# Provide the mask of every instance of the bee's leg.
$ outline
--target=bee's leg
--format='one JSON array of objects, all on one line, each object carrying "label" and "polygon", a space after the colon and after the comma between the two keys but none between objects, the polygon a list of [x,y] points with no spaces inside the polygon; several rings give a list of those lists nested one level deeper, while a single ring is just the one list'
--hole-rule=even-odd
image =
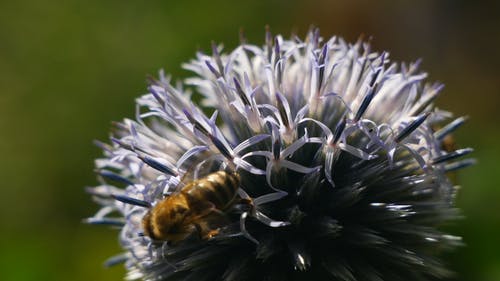
[{"label": "bee's leg", "polygon": [[203,221],[195,222],[194,224],[200,239],[205,240],[206,240],[210,239],[219,234],[219,230],[218,228],[214,229],[210,226],[208,221],[207,221],[201,220]]},{"label": "bee's leg", "polygon": [[224,217],[225,219],[226,215],[223,211],[222,211],[216,208],[215,208],[213,209],[212,209],[209,215],[209,216],[213,217],[211,216],[218,217]]},{"label": "bee's leg", "polygon": [[194,223],[194,225],[197,231],[198,235],[199,238],[202,239],[203,239],[203,234],[202,234],[204,230],[203,229],[203,225],[202,227],[201,223]]},{"label": "bee's leg", "polygon": [[205,222],[205,218],[211,213],[214,208],[213,204],[209,202],[198,202],[194,207],[193,205],[190,211],[194,214],[187,216],[184,222],[187,226],[188,224],[191,231],[189,232],[192,234],[198,236],[198,238],[202,239],[208,227]]},{"label": "bee's leg", "polygon": [[242,204],[253,205],[253,200],[250,198],[239,198],[238,203]]},{"label": "bee's leg", "polygon": [[197,215],[192,217],[189,222],[190,224],[194,226],[198,235],[200,239],[206,240],[212,238],[218,234],[219,234],[219,228],[227,223],[227,218],[226,214],[222,211],[216,208],[215,205],[210,202],[204,202],[204,205],[198,205],[197,208],[198,208]]},{"label": "bee's leg", "polygon": [[207,227],[203,233],[204,239],[208,239],[212,238],[220,233],[220,228],[226,226],[229,222],[227,215],[222,211],[218,209],[213,209],[211,213],[205,217],[204,222],[206,223]]},{"label": "bee's leg", "polygon": [[203,238],[206,239],[210,239],[218,235],[220,231],[218,230],[220,229],[213,229],[211,230],[207,233],[206,234]]}]

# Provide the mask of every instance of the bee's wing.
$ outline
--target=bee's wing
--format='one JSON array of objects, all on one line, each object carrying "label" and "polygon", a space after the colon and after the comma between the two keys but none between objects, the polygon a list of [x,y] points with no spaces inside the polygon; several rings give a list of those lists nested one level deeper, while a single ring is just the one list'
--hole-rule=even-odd
[{"label": "bee's wing", "polygon": [[206,216],[215,210],[217,210],[215,205],[211,202],[207,200],[197,200],[196,203],[190,205],[190,209],[191,215],[189,216],[191,221],[192,220],[196,220]]},{"label": "bee's wing", "polygon": [[186,165],[185,171],[182,175],[181,180],[182,185],[186,185],[191,182],[206,176],[211,173],[218,171],[225,168],[223,160],[220,155],[215,155],[205,151],[201,156],[196,158],[201,160],[197,161],[193,161]]},{"label": "bee's wing", "polygon": [[203,222],[209,225],[219,225],[223,222],[227,222],[227,215],[223,212],[221,210],[217,209],[215,205],[209,201],[198,201],[191,207],[190,214],[185,221],[187,223],[192,223],[197,224]]}]

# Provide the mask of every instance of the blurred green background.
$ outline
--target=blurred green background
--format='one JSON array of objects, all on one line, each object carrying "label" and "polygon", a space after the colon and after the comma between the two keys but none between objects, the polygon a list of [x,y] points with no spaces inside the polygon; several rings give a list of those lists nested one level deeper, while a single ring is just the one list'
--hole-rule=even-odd
[{"label": "blurred green background", "polygon": [[179,65],[192,58],[198,48],[209,50],[210,41],[224,42],[227,50],[237,45],[239,28],[244,28],[250,42],[262,45],[264,37],[264,25],[269,24],[273,33],[289,34],[294,31],[303,36],[311,23],[319,27],[324,38],[337,34],[353,42],[361,33],[373,37],[374,50],[390,50],[392,59],[400,61],[413,61],[421,56],[424,60],[423,69],[430,73],[430,80],[444,82],[447,86],[437,105],[460,115],[469,115],[472,119],[455,135],[461,146],[475,146],[479,164],[460,173],[459,180],[463,187],[457,201],[467,218],[449,228],[453,233],[464,236],[467,246],[447,255],[446,259],[459,276],[455,280],[500,280],[500,183],[498,109],[500,105],[500,5],[483,1],[277,1],[135,1],[117,0],[57,1],[4,1],[0,2],[0,229],[0,280],[122,280],[124,273],[123,267],[103,268],[102,261],[119,250],[115,231],[81,224],[81,219],[94,213],[98,208],[83,191],[83,187],[96,184],[92,161],[101,153],[92,143],[93,139],[106,140],[111,121],[134,115],[134,98],[145,92],[147,74],[156,74],[161,67],[178,79],[188,75]]}]

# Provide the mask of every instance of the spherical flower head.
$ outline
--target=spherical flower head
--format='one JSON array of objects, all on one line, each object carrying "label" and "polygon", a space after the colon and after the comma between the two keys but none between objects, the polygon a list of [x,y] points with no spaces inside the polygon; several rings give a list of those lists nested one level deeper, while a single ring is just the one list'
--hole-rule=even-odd
[{"label": "spherical flower head", "polygon": [[324,42],[317,30],[311,30],[306,39],[274,37],[267,31],[264,47],[243,43],[227,55],[214,43],[211,54],[198,53],[195,59],[183,66],[195,75],[174,86],[161,71],[158,79],[151,78],[148,93],[136,99],[137,109],[135,119],[117,123],[109,144],[99,143],[105,156],[95,162],[101,185],[88,189],[102,209],[87,222],[97,224],[110,224],[120,229],[120,242],[125,252],[108,260],[109,264],[124,262],[128,271],[127,279],[166,280],[428,280],[446,277],[449,273],[435,256],[441,251],[460,244],[460,238],[440,232],[439,226],[459,216],[453,204],[455,189],[446,173],[471,165],[473,160],[460,158],[473,150],[453,148],[448,136],[464,122],[464,118],[451,119],[451,114],[433,107],[433,102],[441,90],[442,84],[425,84],[426,74],[418,71],[418,62],[408,65],[391,63],[387,52],[372,52],[369,45],[360,40],[353,45],[336,36]]}]

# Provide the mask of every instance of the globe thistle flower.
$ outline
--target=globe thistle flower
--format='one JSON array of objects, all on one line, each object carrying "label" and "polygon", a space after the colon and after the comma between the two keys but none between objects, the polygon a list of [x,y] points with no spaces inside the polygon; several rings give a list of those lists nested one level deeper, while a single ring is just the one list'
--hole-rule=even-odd
[{"label": "globe thistle flower", "polygon": [[[311,30],[305,40],[295,38],[288,40],[267,31],[263,47],[243,43],[227,55],[214,43],[211,54],[198,53],[195,59],[183,66],[195,75],[173,86],[170,77],[161,72],[158,79],[151,79],[147,94],[137,98],[136,117],[116,124],[109,144],[99,143],[105,156],[95,162],[101,184],[88,190],[102,207],[88,222],[117,226],[120,230],[119,240],[125,252],[110,259],[107,264],[124,262],[128,272],[127,279],[166,280],[427,280],[446,277],[449,273],[435,256],[441,251],[461,244],[460,238],[441,232],[438,226],[459,216],[453,202],[456,189],[447,177],[447,173],[470,165],[473,159],[458,159],[473,149],[447,149],[445,138],[466,120],[462,117],[451,121],[451,114],[433,107],[433,103],[443,85],[424,83],[427,74],[418,71],[419,62],[399,65],[390,61],[388,52],[371,52],[370,45],[361,40],[351,45],[336,36],[324,42],[317,30]],[[203,181],[217,170],[237,175],[237,191],[228,208],[217,208],[213,198],[200,198],[213,207],[195,211],[191,209],[190,231],[180,240],[157,239],[145,229],[144,219],[154,207],[196,181]],[[224,217],[224,223],[210,229],[213,235],[203,236],[193,226],[197,220],[208,225],[212,212]]]}]

